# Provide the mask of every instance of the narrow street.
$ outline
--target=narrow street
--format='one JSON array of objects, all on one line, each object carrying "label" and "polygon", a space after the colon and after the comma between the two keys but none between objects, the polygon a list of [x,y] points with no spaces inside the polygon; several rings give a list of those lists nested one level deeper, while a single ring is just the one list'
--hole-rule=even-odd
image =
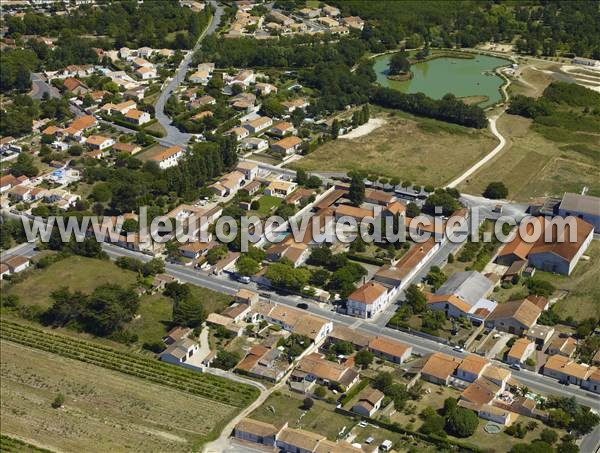
[{"label": "narrow street", "polygon": [[219,25],[224,11],[223,6],[215,2],[208,3],[214,8],[215,12],[205,31],[200,36],[193,49],[184,57],[175,73],[162,90],[155,106],[155,116],[159,123],[163,126],[166,131],[166,135],[160,141],[170,145],[177,145],[185,147],[192,135],[178,130],[175,126],[171,125],[171,120],[165,113],[164,108],[167,101],[171,95],[184,80],[187,73],[191,67],[194,53],[200,48],[203,39],[216,31]]}]

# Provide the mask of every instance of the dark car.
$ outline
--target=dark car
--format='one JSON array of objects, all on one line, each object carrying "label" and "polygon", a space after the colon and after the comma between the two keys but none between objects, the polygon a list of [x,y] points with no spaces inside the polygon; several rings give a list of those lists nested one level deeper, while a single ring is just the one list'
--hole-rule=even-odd
[{"label": "dark car", "polygon": [[304,310],[308,309],[308,304],[306,303],[299,303],[295,306],[298,306],[296,307]]}]

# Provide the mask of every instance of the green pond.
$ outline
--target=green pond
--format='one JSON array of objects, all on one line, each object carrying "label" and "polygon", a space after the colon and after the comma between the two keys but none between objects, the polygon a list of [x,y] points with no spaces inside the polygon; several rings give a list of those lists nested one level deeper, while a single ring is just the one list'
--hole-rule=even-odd
[{"label": "green pond", "polygon": [[502,100],[500,89],[504,80],[493,72],[495,68],[511,64],[509,60],[482,55],[476,55],[471,59],[443,57],[412,65],[411,70],[413,74],[412,79],[405,81],[397,81],[388,79],[387,74],[391,53],[375,58],[374,67],[378,83],[384,86],[396,89],[406,93],[416,93],[421,92],[434,99],[441,99],[446,93],[451,93],[460,98],[478,96],[484,96],[488,98],[478,104],[483,108],[494,104]]}]

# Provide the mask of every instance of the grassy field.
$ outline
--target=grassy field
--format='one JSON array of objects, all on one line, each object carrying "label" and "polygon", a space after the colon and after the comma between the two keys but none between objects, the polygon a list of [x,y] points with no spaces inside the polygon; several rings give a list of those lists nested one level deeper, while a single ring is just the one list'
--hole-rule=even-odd
[{"label": "grassy field", "polygon": [[[554,307],[558,314],[564,319],[570,316],[579,321],[592,317],[597,317],[600,312],[600,287],[598,283],[600,276],[600,241],[594,239],[585,254],[589,259],[581,259],[570,276],[564,276],[536,270],[535,277],[551,282],[556,288],[567,292],[566,296],[558,301]],[[501,288],[493,292],[493,298],[499,302],[524,298],[528,293],[522,282],[509,288]]]},{"label": "grassy field", "polygon": [[590,195],[600,195],[600,168],[597,163],[600,152],[600,136],[589,133],[581,133],[543,125],[532,125],[531,120],[512,115],[503,115],[498,122],[499,131],[508,138],[508,144],[498,156],[460,186],[459,190],[473,194],[480,194],[491,181],[503,181],[509,189],[509,198],[519,201],[528,201],[533,198],[555,195],[560,197],[564,191],[579,192],[584,186],[588,186]]},{"label": "grassy field", "polygon": [[265,402],[250,415],[251,418],[273,424],[280,425],[289,420],[289,427],[294,428],[299,428],[322,434],[332,441],[336,440],[339,432],[346,426],[346,433],[356,422],[349,418],[334,412],[334,406],[319,400],[315,400],[314,405],[308,412],[301,408],[304,396],[285,390],[272,393]]},{"label": "grassy field", "polygon": [[[117,284],[126,287],[136,285],[138,275],[130,271],[121,269],[112,262],[76,256],[72,256],[59,261],[44,269],[37,269],[30,271],[28,276],[21,282],[14,284],[3,283],[2,289],[3,295],[15,294],[19,297],[21,304],[40,307],[45,309],[52,305],[50,293],[64,286],[68,287],[73,291],[79,290],[85,293],[90,293],[98,286],[108,283]],[[160,341],[168,330],[172,317],[172,303],[170,299],[159,294],[141,296],[139,312],[140,317],[134,320],[129,324],[128,329],[139,336],[137,344],[141,345],[145,342]],[[203,288],[192,286],[192,292],[194,296],[202,301],[207,313],[219,311],[226,307],[231,300],[231,297]]]},{"label": "grassy field", "polygon": [[155,156],[161,152],[167,149],[168,148],[158,143],[155,143],[155,144],[143,150],[138,154],[136,154],[136,158],[142,160],[142,161],[146,161]]},{"label": "grassy field", "polygon": [[598,283],[600,280],[600,240],[594,240],[585,254],[591,258],[588,260],[581,259],[572,274],[567,277],[540,271],[535,274],[538,277],[550,281],[559,289],[568,290],[568,295],[557,303],[555,308],[562,318],[571,316],[576,320],[582,320],[591,317],[598,317],[600,313],[600,286]]},{"label": "grassy field", "polygon": [[388,122],[367,135],[352,140],[340,139],[327,143],[302,159],[293,163],[292,167],[308,170],[337,171],[363,170],[369,173],[390,177],[398,177],[402,180],[424,185],[429,184],[440,185],[451,180],[491,150],[498,143],[487,130],[476,130],[425,118],[419,118],[400,112],[393,113],[379,112],[375,115],[382,117]]},{"label": "grassy field", "polygon": [[166,131],[164,127],[157,121],[144,128],[145,131],[150,133],[151,132],[158,134],[162,137],[162,136],[166,135]]},{"label": "grassy field", "polygon": [[[232,406],[185,393],[122,374],[2,340],[0,351],[2,361],[1,378],[1,412],[2,432],[56,451],[170,451],[196,451],[205,436],[234,415],[237,409]],[[64,408],[52,409],[51,403],[59,392],[65,396]]]},{"label": "grassy field", "polygon": [[282,204],[283,199],[279,197],[264,195],[259,200],[259,209],[251,212],[259,216],[267,216],[270,214]]}]

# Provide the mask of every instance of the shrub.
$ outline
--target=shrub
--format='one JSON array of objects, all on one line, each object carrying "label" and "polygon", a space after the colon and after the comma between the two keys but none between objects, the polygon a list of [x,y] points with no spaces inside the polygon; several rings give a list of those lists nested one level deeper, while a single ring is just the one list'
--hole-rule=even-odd
[{"label": "shrub", "polygon": [[65,399],[63,394],[62,393],[58,393],[55,398],[51,404],[52,408],[57,409],[61,407],[64,403]]},{"label": "shrub", "polygon": [[314,400],[310,398],[305,398],[303,401],[302,409],[309,410],[313,407],[314,403]]}]

